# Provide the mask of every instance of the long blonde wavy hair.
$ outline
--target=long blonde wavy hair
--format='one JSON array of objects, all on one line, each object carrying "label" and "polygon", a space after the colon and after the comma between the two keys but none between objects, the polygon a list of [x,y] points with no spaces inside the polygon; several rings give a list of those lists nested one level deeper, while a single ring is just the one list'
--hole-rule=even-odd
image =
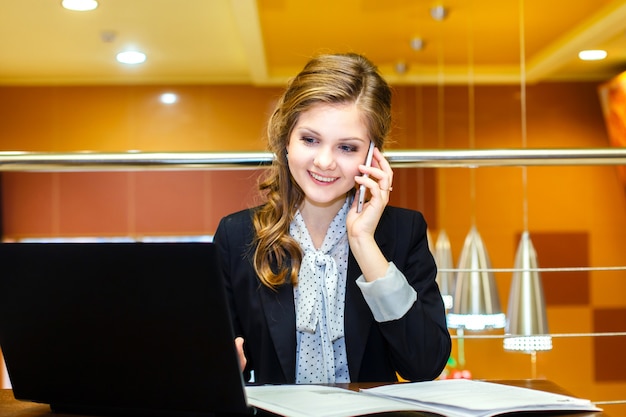
[{"label": "long blonde wavy hair", "polygon": [[309,61],[301,72],[289,82],[286,90],[280,98],[269,121],[267,130],[268,148],[275,156],[274,162],[259,185],[260,190],[266,198],[266,202],[255,212],[253,219],[255,233],[254,268],[262,283],[273,289],[289,281],[295,286],[303,254],[300,246],[289,234],[290,223],[304,198],[304,193],[294,180],[288,168],[286,150],[291,133],[301,114],[318,103],[337,104],[356,103],[368,127],[370,138],[381,151],[391,126],[391,90],[374,65],[366,58],[357,53],[321,55]]}]

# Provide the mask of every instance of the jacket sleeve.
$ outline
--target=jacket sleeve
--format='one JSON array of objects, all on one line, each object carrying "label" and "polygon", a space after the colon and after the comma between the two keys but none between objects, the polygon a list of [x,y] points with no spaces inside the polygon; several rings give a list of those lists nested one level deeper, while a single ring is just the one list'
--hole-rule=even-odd
[{"label": "jacket sleeve", "polygon": [[[243,238],[249,234],[246,219],[250,214],[248,210],[244,210],[227,216],[221,219],[214,236],[213,241],[217,247],[227,300],[230,312],[231,323],[233,328],[234,337],[242,337],[246,338],[244,326],[242,324],[242,319],[239,315],[239,310],[236,306],[238,301],[235,295],[236,291],[233,287],[233,280],[240,272],[239,266],[246,262],[249,250],[244,243],[251,241]],[[250,371],[254,366],[254,362],[252,357],[247,350],[246,344],[244,342],[244,352],[248,360],[246,368],[243,372],[243,377],[245,381],[250,380],[251,376]]]},{"label": "jacket sleeve", "polygon": [[214,236],[213,240],[218,250],[219,258],[227,297],[230,308],[231,319],[235,337],[242,336],[242,330],[239,319],[237,315],[237,310],[233,308],[235,303],[233,298],[232,277],[235,272],[234,269],[238,262],[241,262],[240,256],[244,253],[237,243],[238,242],[230,237],[236,236],[240,237],[239,222],[237,219],[240,215],[231,215],[221,219]]},{"label": "jacket sleeve", "polygon": [[380,322],[401,319],[417,300],[417,294],[415,290],[408,282],[404,276],[395,266],[393,262],[390,261],[385,275],[371,282],[366,281],[363,275],[358,278],[356,282],[362,293],[376,321]]},{"label": "jacket sleeve", "polygon": [[446,322],[445,307],[437,284],[435,280],[437,271],[434,259],[428,245],[426,222],[420,212],[396,208],[394,216],[387,210],[380,221],[385,233],[392,233],[394,236],[386,236],[386,240],[392,243],[382,248],[389,261],[393,262],[417,293],[417,299],[404,316],[396,320],[381,322],[377,324],[383,336],[387,341],[392,363],[401,377],[413,381],[430,380],[439,376],[448,361],[451,350],[451,340]]}]

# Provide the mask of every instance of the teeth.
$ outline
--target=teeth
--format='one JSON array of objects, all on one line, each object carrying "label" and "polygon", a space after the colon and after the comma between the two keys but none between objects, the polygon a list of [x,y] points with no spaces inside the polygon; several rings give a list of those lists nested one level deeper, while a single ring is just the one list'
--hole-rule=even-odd
[{"label": "teeth", "polygon": [[337,178],[333,178],[323,177],[311,172],[310,173],[310,174],[312,177],[318,181],[330,183],[330,182],[334,182],[336,179]]}]

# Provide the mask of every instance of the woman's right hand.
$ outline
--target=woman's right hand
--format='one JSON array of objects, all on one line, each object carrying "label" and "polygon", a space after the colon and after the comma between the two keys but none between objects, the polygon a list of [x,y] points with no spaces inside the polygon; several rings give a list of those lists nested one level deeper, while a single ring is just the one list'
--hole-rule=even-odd
[{"label": "woman's right hand", "polygon": [[234,341],[238,357],[240,369],[242,373],[246,366],[247,362],[243,348],[244,340],[242,337],[236,337]]}]

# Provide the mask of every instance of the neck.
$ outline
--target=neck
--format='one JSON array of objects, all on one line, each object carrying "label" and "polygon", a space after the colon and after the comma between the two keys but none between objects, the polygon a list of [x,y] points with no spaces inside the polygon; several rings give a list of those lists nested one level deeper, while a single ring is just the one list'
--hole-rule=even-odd
[{"label": "neck", "polygon": [[331,223],[345,202],[345,198],[324,206],[322,206],[313,204],[305,200],[300,207],[300,212],[308,231],[311,236],[314,246],[319,249],[321,247],[327,231]]}]

